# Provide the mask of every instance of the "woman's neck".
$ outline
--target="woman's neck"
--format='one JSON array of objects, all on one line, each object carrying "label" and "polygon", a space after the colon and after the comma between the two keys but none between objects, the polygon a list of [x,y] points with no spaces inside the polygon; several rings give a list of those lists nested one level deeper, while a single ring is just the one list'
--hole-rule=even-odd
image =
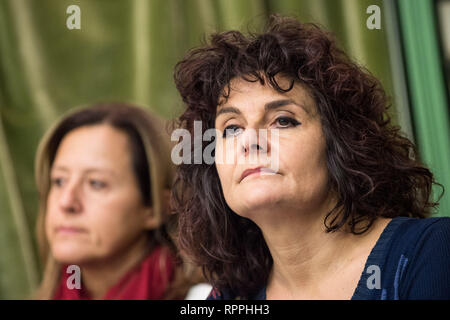
[{"label": "woman's neck", "polygon": [[99,262],[95,262],[84,264],[80,266],[82,278],[82,284],[88,292],[90,297],[95,300],[103,299],[110,288],[117,284],[124,275],[143,260],[148,253],[148,237],[145,235],[140,238],[130,247],[128,247],[121,252],[110,258]]},{"label": "woman's neck", "polygon": [[303,288],[314,283],[319,279],[323,277],[342,255],[347,246],[345,241],[346,237],[342,232],[330,233],[326,233],[324,226],[322,221],[315,223],[308,221],[303,222],[300,220],[296,222],[289,218],[289,222],[284,228],[280,229],[274,234],[263,231],[265,238],[273,259],[273,267],[270,280],[281,285],[286,289],[290,291],[295,292],[297,288]]},{"label": "woman's neck", "polygon": [[340,286],[335,279],[342,276],[358,280],[364,267],[365,261],[371,249],[376,242],[387,221],[376,223],[364,235],[354,235],[344,228],[334,232],[327,232],[324,223],[324,218],[334,205],[330,202],[312,214],[293,210],[290,212],[286,210],[279,213],[271,212],[272,216],[277,218],[277,222],[268,223],[267,214],[265,223],[258,224],[261,229],[273,259],[273,265],[266,289],[272,292],[283,292],[283,298],[297,298],[310,296],[315,294],[319,295],[320,287],[325,288],[329,285],[330,289],[335,285]]}]

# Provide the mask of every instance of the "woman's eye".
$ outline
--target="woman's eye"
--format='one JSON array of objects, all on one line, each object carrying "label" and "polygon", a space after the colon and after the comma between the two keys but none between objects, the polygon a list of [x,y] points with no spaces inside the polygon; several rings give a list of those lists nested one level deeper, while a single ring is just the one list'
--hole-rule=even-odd
[{"label": "woman's eye", "polygon": [[295,127],[299,125],[301,123],[296,120],[292,118],[288,117],[280,117],[275,120],[278,127],[282,128]]},{"label": "woman's eye", "polygon": [[93,189],[100,190],[106,187],[106,183],[103,182],[98,180],[92,179],[90,181],[89,179],[89,184]]},{"label": "woman's eye", "polygon": [[243,129],[236,125],[230,125],[226,127],[223,134],[223,138],[225,138],[231,136],[235,136],[239,134],[242,130]]},{"label": "woman's eye", "polygon": [[54,177],[56,178],[51,178],[51,184],[52,186],[61,187],[63,185],[64,181],[64,179],[59,177]]}]

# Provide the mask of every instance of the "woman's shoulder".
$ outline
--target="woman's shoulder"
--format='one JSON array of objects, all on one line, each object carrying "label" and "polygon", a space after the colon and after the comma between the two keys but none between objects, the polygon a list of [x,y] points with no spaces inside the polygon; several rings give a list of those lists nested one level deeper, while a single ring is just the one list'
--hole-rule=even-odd
[{"label": "woman's shoulder", "polygon": [[380,263],[381,276],[383,287],[381,294],[381,299],[431,299],[450,298],[450,277],[448,273],[450,266],[450,217],[435,217],[422,219],[403,217],[393,219],[386,228],[384,238],[380,242],[385,241],[383,251],[380,255],[378,261],[370,260],[374,264]]},{"label": "woman's shoulder", "polygon": [[410,252],[410,259],[416,263],[428,259],[428,263],[432,263],[443,262],[447,263],[447,268],[450,268],[450,217],[431,217],[433,218],[419,219],[413,219],[407,220],[399,230],[399,238],[403,243],[408,244],[411,249]]},{"label": "woman's shoulder", "polygon": [[396,228],[394,239],[399,242],[409,243],[409,244],[423,241],[427,242],[434,241],[442,242],[450,246],[448,239],[450,235],[450,217],[432,217],[423,219],[403,217],[399,217],[392,220],[391,225],[392,223],[395,230]]},{"label": "woman's shoulder", "polygon": [[147,257],[144,261],[144,264],[147,264],[148,269],[157,274],[158,276],[163,277],[165,282],[170,282],[173,278],[177,262],[176,256],[174,252],[169,247],[163,246],[157,246],[149,253]]},{"label": "woman's shoulder", "polygon": [[432,248],[440,248],[444,251],[450,250],[450,217],[432,217],[423,219],[407,217],[396,217],[388,224],[381,235],[375,248],[373,254],[386,261],[392,260],[388,257],[398,257],[402,256],[407,257],[409,261],[417,260],[424,256],[422,253],[428,251]]},{"label": "woman's shoulder", "polygon": [[436,217],[423,219],[407,217],[396,217],[389,222],[382,233],[367,260],[366,265],[352,299],[388,300],[407,299],[433,299],[450,298],[450,276],[448,272],[450,265],[450,217]]}]

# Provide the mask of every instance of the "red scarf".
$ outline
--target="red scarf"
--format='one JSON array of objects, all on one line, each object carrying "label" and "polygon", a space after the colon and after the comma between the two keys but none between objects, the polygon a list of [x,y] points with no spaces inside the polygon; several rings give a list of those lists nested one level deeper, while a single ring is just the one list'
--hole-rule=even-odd
[{"label": "red scarf", "polygon": [[[163,299],[166,288],[172,281],[174,277],[175,265],[175,257],[162,247],[157,247],[138,265],[124,275],[120,281],[106,292],[104,300],[146,300]],[[69,289],[67,286],[67,279],[72,275],[65,272],[68,266],[63,266],[61,280],[54,298],[56,300],[90,300],[88,292],[81,285],[81,289]]]}]

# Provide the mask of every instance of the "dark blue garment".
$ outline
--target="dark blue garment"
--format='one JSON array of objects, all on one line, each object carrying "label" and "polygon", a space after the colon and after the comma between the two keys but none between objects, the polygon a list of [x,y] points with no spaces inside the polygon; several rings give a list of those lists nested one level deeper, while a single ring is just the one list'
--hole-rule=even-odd
[{"label": "dark blue garment", "polygon": [[[422,219],[402,217],[398,217],[391,220],[382,233],[367,259],[364,270],[352,297],[353,300],[443,299],[450,300],[450,218],[430,218]],[[239,298],[228,292],[220,292],[213,290],[207,299],[212,300],[226,299],[226,300]],[[265,286],[250,300],[266,300]]]}]

